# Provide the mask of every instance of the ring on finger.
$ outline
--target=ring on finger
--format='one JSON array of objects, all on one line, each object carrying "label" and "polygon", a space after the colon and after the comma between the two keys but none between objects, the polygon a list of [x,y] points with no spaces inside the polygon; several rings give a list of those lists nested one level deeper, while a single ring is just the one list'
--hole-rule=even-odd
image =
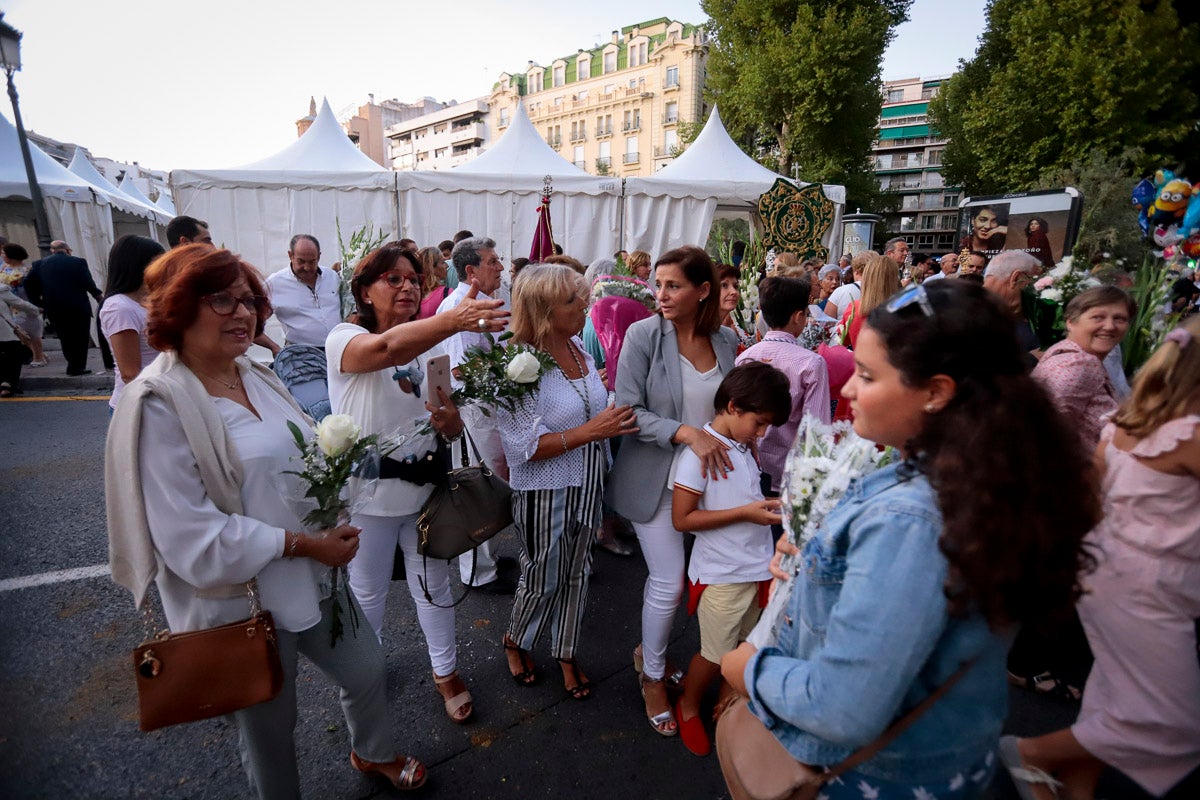
[{"label": "ring on finger", "polygon": [[485,330],[488,324],[486,318],[480,317],[477,321],[477,327],[481,330]]}]

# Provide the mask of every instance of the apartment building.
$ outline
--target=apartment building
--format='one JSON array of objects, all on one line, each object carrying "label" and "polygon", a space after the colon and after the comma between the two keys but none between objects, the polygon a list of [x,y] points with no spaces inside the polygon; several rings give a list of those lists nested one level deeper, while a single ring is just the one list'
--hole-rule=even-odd
[{"label": "apartment building", "polygon": [[395,170],[432,170],[445,169],[466,163],[485,150],[492,139],[487,120],[489,109],[488,98],[481,97],[461,103],[453,103],[437,110],[393,125],[384,131],[388,141],[388,160],[386,165]]},{"label": "apartment building", "polygon": [[589,173],[624,177],[649,175],[668,164],[680,150],[678,123],[704,120],[702,95],[708,46],[703,28],[662,17],[613,31],[611,41],[555,59],[545,66],[531,61],[523,71],[502,73],[488,98],[490,135],[494,141],[507,129],[522,98],[530,119],[549,144],[567,160]]},{"label": "apartment building", "polygon": [[884,82],[884,100],[879,120],[879,132],[873,151],[876,173],[882,189],[899,195],[901,200],[900,212],[886,216],[883,229],[891,235],[903,236],[915,252],[940,253],[954,249],[958,214],[957,207],[962,195],[961,189],[945,186],[941,173],[942,154],[947,140],[930,126],[927,114],[929,100],[935,96],[944,77],[932,78],[911,78]]},{"label": "apartment building", "polygon": [[[389,142],[384,131],[397,124],[441,109],[455,102],[443,103],[429,97],[424,97],[412,103],[404,103],[394,98],[376,103],[374,94],[368,94],[367,104],[346,106],[335,115],[350,139],[363,153],[381,166],[390,167]],[[296,120],[297,136],[302,136],[315,121],[317,114],[316,98],[310,98],[309,110],[307,115]]]}]

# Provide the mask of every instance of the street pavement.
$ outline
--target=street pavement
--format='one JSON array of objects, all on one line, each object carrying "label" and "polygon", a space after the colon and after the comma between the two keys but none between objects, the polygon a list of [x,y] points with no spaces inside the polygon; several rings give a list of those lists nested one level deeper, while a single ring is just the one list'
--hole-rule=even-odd
[{"label": "street pavement", "polygon": [[[0,728],[0,798],[241,798],[249,793],[237,756],[236,731],[221,719],[145,733],[139,732],[130,652],[143,636],[128,593],[108,579],[102,472],[103,441],[108,419],[105,393],[65,384],[61,389],[29,389],[23,398],[0,402]],[[640,599],[646,568],[639,557],[622,559],[597,550],[579,661],[596,686],[590,701],[569,700],[544,641],[534,653],[543,680],[531,689],[512,683],[499,645],[511,599],[473,593],[458,607],[459,667],[475,696],[475,719],[461,727],[448,721],[434,688],[421,634],[405,586],[394,585],[385,628],[390,708],[398,747],[425,760],[432,777],[422,796],[487,798],[727,798],[715,755],[701,759],[688,753],[677,738],[665,740],[649,730],[629,656],[638,639]],[[323,676],[301,659],[296,749],[306,798],[364,798],[389,795],[382,786],[349,767],[347,735],[335,692]],[[1026,735],[1069,725],[1074,707],[1014,689],[1008,730]],[[684,664],[699,644],[695,621],[679,616],[670,650],[675,661]],[[1104,783],[1102,797],[1139,797],[1127,784]],[[498,537],[500,554],[515,556],[519,546],[511,532]],[[1006,777],[997,777],[994,798],[1015,798]]]}]

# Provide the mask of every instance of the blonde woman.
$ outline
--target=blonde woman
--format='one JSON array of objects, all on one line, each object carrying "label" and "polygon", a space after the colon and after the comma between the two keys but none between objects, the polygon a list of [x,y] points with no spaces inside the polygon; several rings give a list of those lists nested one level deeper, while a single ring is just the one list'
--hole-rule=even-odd
[{"label": "blonde woman", "polygon": [[862,287],[861,297],[850,304],[844,311],[840,318],[842,327],[847,333],[846,340],[853,350],[864,320],[869,313],[901,289],[901,283],[895,262],[885,256],[876,255],[868,259],[862,273],[861,283]]},{"label": "blonde woman", "polygon": [[527,344],[553,357],[556,367],[543,374],[536,391],[510,411],[497,409],[497,422],[510,472],[514,523],[521,545],[521,574],[503,644],[513,680],[525,687],[537,682],[530,651],[548,627],[551,635],[551,651],[561,668],[565,690],[575,701],[590,698],[591,683],[575,659],[587,594],[592,541],[600,524],[605,477],[610,463],[608,438],[638,432],[634,411],[628,405],[614,406],[607,403],[607,390],[579,336],[586,317],[590,292],[584,278],[568,264],[543,264],[526,267],[513,291],[512,342]]}]

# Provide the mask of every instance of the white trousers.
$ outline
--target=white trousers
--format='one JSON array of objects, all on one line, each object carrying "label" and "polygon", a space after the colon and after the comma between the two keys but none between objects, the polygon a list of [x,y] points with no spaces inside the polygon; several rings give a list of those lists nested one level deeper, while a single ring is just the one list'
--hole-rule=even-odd
[{"label": "white trousers", "polygon": [[651,679],[660,679],[665,675],[667,647],[676,611],[680,603],[685,582],[685,561],[683,535],[674,528],[671,518],[672,493],[668,490],[659,507],[651,518],[644,523],[632,522],[649,573],[644,588],[642,615],[642,643],[644,674]]},{"label": "white trousers", "polygon": [[[432,667],[435,673],[444,677],[456,669],[455,610],[449,606],[452,601],[448,562],[434,559],[425,560],[417,551],[416,515],[387,517],[359,514],[353,518],[353,524],[361,528],[359,551],[348,567],[351,587],[361,606],[365,617],[377,635],[381,634],[397,542],[403,551],[409,591],[416,607],[418,621],[424,634]],[[436,605],[426,600],[418,578],[423,578]]]}]

